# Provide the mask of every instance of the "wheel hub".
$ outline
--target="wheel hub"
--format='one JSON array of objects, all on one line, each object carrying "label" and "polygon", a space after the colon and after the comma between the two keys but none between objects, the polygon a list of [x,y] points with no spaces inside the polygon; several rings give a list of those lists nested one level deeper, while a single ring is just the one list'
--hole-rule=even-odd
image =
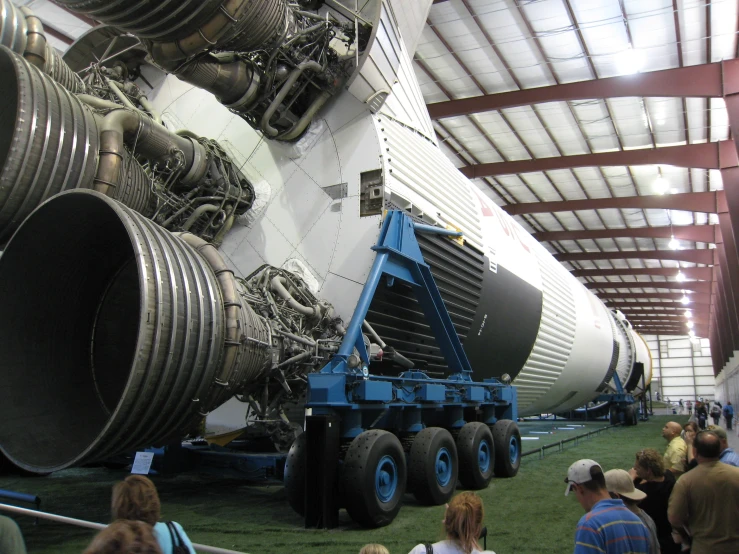
[{"label": "wheel hub", "polygon": [[482,441],[479,446],[478,451],[478,464],[479,470],[483,473],[487,472],[491,463],[490,448],[486,441]]},{"label": "wheel hub", "polygon": [[510,438],[509,451],[509,455],[511,463],[515,463],[518,457],[518,442],[515,436]]},{"label": "wheel hub", "polygon": [[381,502],[385,503],[391,500],[395,494],[398,484],[398,470],[394,459],[389,456],[383,456],[377,465],[375,473],[375,487],[377,496]]},{"label": "wheel hub", "polygon": [[437,453],[435,463],[435,468],[437,483],[443,487],[450,483],[452,475],[452,460],[451,455],[446,448],[441,448]]}]

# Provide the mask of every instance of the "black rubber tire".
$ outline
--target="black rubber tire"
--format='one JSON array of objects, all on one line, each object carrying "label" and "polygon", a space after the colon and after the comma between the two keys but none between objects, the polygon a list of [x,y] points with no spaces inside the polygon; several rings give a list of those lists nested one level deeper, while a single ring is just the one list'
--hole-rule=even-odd
[{"label": "black rubber tire", "polygon": [[492,432],[494,441],[495,457],[495,463],[494,472],[497,477],[514,477],[518,472],[521,463],[522,445],[520,432],[515,422],[511,420],[498,420],[492,428]]},{"label": "black rubber tire", "polygon": [[625,417],[626,425],[632,426],[636,426],[638,423],[638,412],[637,408],[633,405],[626,407],[625,413]]},{"label": "black rubber tire", "polygon": [[[408,459],[408,488],[420,503],[426,505],[440,505],[446,503],[452,496],[456,488],[459,464],[456,444],[451,434],[445,429],[437,427],[431,427],[423,430],[416,435],[411,446]],[[448,470],[442,484],[437,476],[437,459],[440,455],[447,460],[445,466]],[[446,453],[441,451],[446,448]]]},{"label": "black rubber tire", "polygon": [[609,411],[609,422],[611,425],[615,425],[619,423],[620,422],[619,417],[619,410],[618,406],[614,404],[610,406]]},{"label": "black rubber tire", "polygon": [[495,455],[495,448],[492,434],[488,426],[479,422],[470,422],[465,425],[458,434],[456,442],[459,460],[459,468],[458,477],[459,481],[466,489],[479,490],[486,488],[493,476]]},{"label": "black rubber tire", "polygon": [[[401,444],[397,437],[389,432],[381,430],[370,430],[362,433],[353,440],[347,451],[341,473],[341,489],[345,499],[349,499],[346,508],[350,516],[355,522],[367,527],[379,527],[387,525],[393,521],[401,507],[406,488],[407,470],[405,455]],[[386,499],[379,497],[376,485],[377,472],[381,465],[391,464],[395,472],[394,478],[396,485]]]},{"label": "black rubber tire", "polygon": [[288,502],[292,509],[301,516],[305,516],[305,496],[307,444],[306,433],[299,435],[290,448],[285,465],[284,476],[284,484],[287,496]]},{"label": "black rubber tire", "polygon": [[631,405],[624,408],[624,426],[632,426],[636,425],[637,420],[636,411]]}]

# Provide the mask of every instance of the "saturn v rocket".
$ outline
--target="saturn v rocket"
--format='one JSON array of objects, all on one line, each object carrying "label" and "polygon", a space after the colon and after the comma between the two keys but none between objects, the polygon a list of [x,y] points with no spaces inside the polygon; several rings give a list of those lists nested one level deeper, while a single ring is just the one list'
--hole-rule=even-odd
[{"label": "saturn v rocket", "polygon": [[[121,29],[105,36],[137,37],[148,58],[131,78],[145,94],[118,95],[127,85],[113,85],[109,100],[93,99],[83,65],[73,66],[81,81],[66,74],[67,87],[51,81],[54,73],[14,59],[2,62],[4,98],[12,98],[1,122],[0,216],[20,178],[7,169],[27,155],[21,134],[76,135],[81,122],[95,129],[78,139],[63,173],[47,171],[48,190],[24,200],[26,222],[12,220],[14,234],[0,259],[0,450],[16,464],[31,471],[48,472],[182,437],[204,418],[214,430],[239,427],[273,413],[287,422],[291,405],[299,406],[306,373],[318,369],[337,347],[373,263],[374,251],[385,210],[399,208],[423,223],[462,231],[464,239],[418,237],[474,371],[474,379],[509,378],[517,390],[520,416],[579,408],[614,387],[615,374],[630,392],[641,393],[652,377],[648,346],[620,314],[612,313],[482,190],[456,169],[441,151],[410,62],[430,1],[371,0],[355,7],[355,1],[186,1],[172,14],[166,2],[141,3],[126,13],[112,0],[56,0],[59,4]],[[445,375],[445,363],[411,295],[401,288],[379,288],[366,318],[369,341],[376,337],[432,376]],[[24,105],[31,117],[41,114],[34,90],[64,99],[68,125],[60,134],[38,118],[29,129],[11,121]],[[147,202],[131,206],[101,178],[101,168],[136,185]],[[99,49],[100,29],[92,40],[82,39],[65,58],[73,60]],[[47,140],[32,153],[38,160],[59,155]],[[399,372],[388,360],[372,364],[372,372]],[[198,211],[196,200],[218,196],[215,207]],[[180,214],[182,224],[171,233],[164,229]],[[110,114],[122,111],[119,127],[112,127]],[[108,82],[116,76],[107,69],[101,74]],[[110,165],[121,159],[127,172]],[[161,176],[170,169],[179,181]],[[66,186],[50,186],[64,177]]]}]

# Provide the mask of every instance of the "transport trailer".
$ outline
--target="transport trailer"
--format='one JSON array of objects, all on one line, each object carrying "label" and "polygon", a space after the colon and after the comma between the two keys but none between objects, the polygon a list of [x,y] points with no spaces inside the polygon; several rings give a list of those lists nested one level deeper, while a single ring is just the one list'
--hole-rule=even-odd
[{"label": "transport trailer", "polygon": [[[586,406],[568,412],[556,414],[562,417],[577,420],[592,420],[606,417],[611,425],[622,424],[626,426],[637,425],[638,421],[647,421],[652,412],[649,403],[650,399],[649,395],[650,387],[644,385],[644,365],[640,362],[636,362],[631,372],[632,380],[641,379],[642,390],[647,392],[637,397],[626,390],[622,384],[618,374],[614,374],[613,379],[614,390],[608,393],[602,393]],[[632,382],[631,388],[635,387]]]},{"label": "transport trailer", "polygon": [[[460,236],[458,232],[417,223],[402,211],[390,211],[385,218],[375,250],[376,258],[338,353],[318,372],[309,375],[305,431],[291,447],[285,469],[285,485],[290,506],[305,517],[306,527],[336,527],[340,507],[346,508],[352,519],[363,526],[378,527],[391,523],[401,508],[404,494],[410,491],[422,505],[442,505],[452,497],[458,483],[469,489],[485,489],[493,476],[514,477],[520,467],[521,439],[517,424],[516,388],[493,377],[476,383],[468,360],[415,236],[420,233]],[[385,352],[369,350],[361,329],[372,298],[382,278],[391,285],[397,280],[410,284],[451,371],[446,379],[433,379],[391,350],[390,355],[407,368],[396,376],[371,374],[371,363],[381,360]]]},{"label": "transport trailer", "polygon": [[[641,395],[639,404],[637,404],[637,399],[630,393],[626,391],[617,375],[615,375],[613,380],[617,389],[616,393],[610,394],[603,394],[596,398],[596,402],[609,402],[609,422],[613,425],[621,423],[626,426],[630,426],[637,425],[639,419],[647,420],[646,399],[646,395]],[[644,376],[643,366],[635,368],[631,374]],[[643,364],[634,364],[638,366]]]}]

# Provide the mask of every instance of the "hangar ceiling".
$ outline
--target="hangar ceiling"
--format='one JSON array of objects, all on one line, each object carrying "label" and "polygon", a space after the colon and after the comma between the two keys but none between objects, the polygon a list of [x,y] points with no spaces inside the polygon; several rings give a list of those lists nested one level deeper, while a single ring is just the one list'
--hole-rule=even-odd
[{"label": "hangar ceiling", "polygon": [[730,92],[730,81],[739,77],[737,61],[737,1],[731,0],[434,0],[415,58],[416,71],[443,150],[463,172],[549,249],[570,271],[610,306],[622,310],[642,333],[685,335],[690,331],[718,342],[736,313],[730,281],[736,267],[736,252],[728,206],[734,198],[724,196],[724,187],[739,187],[736,149],[729,128],[729,115],[724,97]]},{"label": "hangar ceiling", "polygon": [[[733,224],[739,223],[739,169],[729,119],[739,128],[738,3],[734,0],[434,0],[413,63],[442,148],[456,166],[548,248],[576,276],[609,306],[622,310],[642,334],[710,336],[716,372],[739,345],[739,259]],[[63,50],[96,22],[70,14],[44,0],[13,0],[31,6],[49,30],[53,45]]]}]

